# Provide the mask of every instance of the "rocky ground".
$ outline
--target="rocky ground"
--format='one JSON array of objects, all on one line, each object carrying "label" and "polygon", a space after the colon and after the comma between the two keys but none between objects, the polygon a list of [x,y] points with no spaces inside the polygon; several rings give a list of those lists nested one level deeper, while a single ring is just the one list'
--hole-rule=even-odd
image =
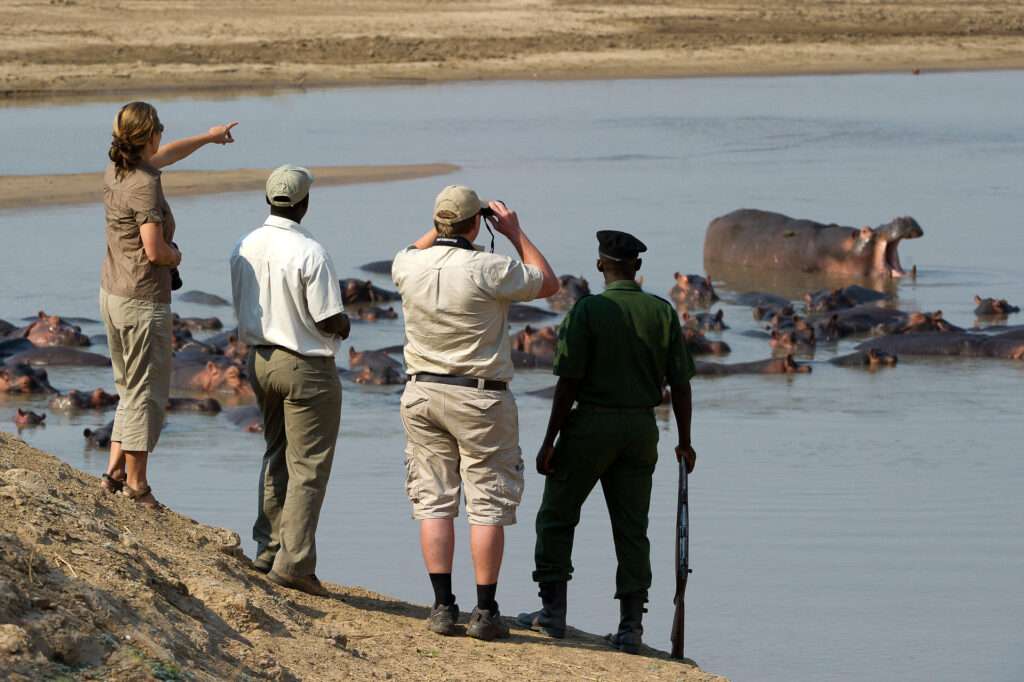
[{"label": "rocky ground", "polygon": [[[320,598],[281,589],[250,568],[236,533],[203,525],[169,510],[157,513],[139,510],[126,498],[103,493],[97,479],[27,445],[11,434],[0,433],[0,678],[19,680],[57,679],[76,680],[341,680],[661,680],[712,681],[724,679],[704,672],[690,662],[675,662],[656,650],[634,657],[608,649],[597,636],[575,631],[560,643],[517,629],[508,642],[486,644],[464,637],[442,638],[427,632],[422,624],[428,610],[356,587],[327,584],[331,597]],[[411,558],[410,571],[418,576],[421,566]]]},{"label": "rocky ground", "polygon": [[582,78],[1024,67],[1024,3],[1004,1],[892,0],[662,0],[655,2],[619,2],[612,0],[439,0],[427,3],[398,0],[308,0],[284,4],[267,0],[224,0],[214,3],[174,0],[160,2],[93,0],[22,0],[0,4],[0,91],[8,96],[111,93],[131,91],[276,87],[485,78]]}]

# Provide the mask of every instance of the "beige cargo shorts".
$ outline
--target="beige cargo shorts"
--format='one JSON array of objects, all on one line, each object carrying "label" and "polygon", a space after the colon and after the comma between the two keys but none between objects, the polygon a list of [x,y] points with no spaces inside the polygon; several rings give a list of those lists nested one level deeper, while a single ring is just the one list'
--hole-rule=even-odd
[{"label": "beige cargo shorts", "polygon": [[413,519],[456,518],[459,512],[460,488],[464,492],[469,523],[475,525],[513,525],[516,521],[516,510],[521,500],[524,486],[524,465],[518,441],[518,412],[515,400],[510,391],[496,391],[442,384],[410,381],[406,386],[401,401],[401,416],[407,437],[406,456],[406,490],[413,507]]},{"label": "beige cargo shorts", "polygon": [[120,397],[115,415],[111,441],[120,443],[125,451],[152,452],[156,445],[165,419],[165,408],[169,396],[172,367],[172,316],[169,304],[115,296],[100,289],[100,310],[106,330],[116,389]]}]

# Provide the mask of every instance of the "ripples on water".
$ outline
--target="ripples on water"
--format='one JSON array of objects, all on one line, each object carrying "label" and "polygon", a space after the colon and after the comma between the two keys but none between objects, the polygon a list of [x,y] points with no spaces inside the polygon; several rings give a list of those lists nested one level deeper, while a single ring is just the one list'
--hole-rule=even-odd
[{"label": "ripples on water", "polygon": [[[157,100],[170,135],[187,134],[223,119],[239,118],[238,145],[200,151],[184,168],[274,167],[279,164],[455,162],[464,169],[453,176],[389,184],[315,189],[308,225],[324,242],[345,277],[364,262],[388,257],[425,230],[434,194],[444,183],[465,182],[518,208],[525,228],[561,272],[583,274],[596,286],[594,229],[617,226],[634,231],[650,245],[643,272],[648,290],[664,295],[675,271],[700,272],[703,229],[711,218],[742,206],[859,226],[910,213],[927,234],[901,247],[904,266],[919,265],[919,279],[897,285],[902,307],[942,311],[953,324],[971,326],[974,293],[1024,301],[1019,179],[1024,176],[1024,78],[1016,72],[942,75],[472,84],[340,90],[215,101]],[[739,680],[958,679],[1014,680],[1024,677],[1021,573],[1024,568],[1021,392],[1024,364],[992,360],[904,359],[897,369],[871,374],[816,363],[814,374],[796,377],[742,377],[695,381],[695,442],[701,457],[691,483],[693,573],[687,596],[687,652],[708,669]],[[404,490],[397,388],[366,389],[346,383],[341,439],[319,534],[320,575],[422,602],[430,598]],[[99,205],[1,213],[0,317],[12,320],[39,310],[97,318],[97,275],[103,252],[102,211]],[[172,415],[151,468],[158,496],[177,510],[249,535],[262,438],[237,431],[223,416]],[[0,109],[3,173],[73,172],[101,167],[115,104],[104,103]],[[262,222],[265,208],[258,194],[172,199],[180,229],[186,286],[229,295],[227,255],[238,237]],[[607,632],[616,625],[610,529],[599,493],[586,504],[575,551],[576,577],[570,588],[570,622],[590,631]],[[670,627],[675,479],[674,428],[664,415],[661,464],[656,476],[651,523],[656,577],[645,634],[652,645],[667,648]],[[506,613],[535,605],[531,528],[543,481],[530,472],[519,525],[511,529],[499,598]],[[99,474],[106,454],[84,449],[81,429],[105,422],[111,414],[51,415],[45,428],[22,433],[29,442]],[[530,463],[543,432],[549,403],[523,394],[554,383],[543,371],[516,376],[525,456]],[[755,326],[747,309],[724,304],[732,362],[766,358],[767,343],[741,335]],[[349,346],[374,348],[401,342],[401,320],[355,326]],[[61,389],[113,387],[108,370],[52,369],[52,382]],[[472,596],[465,529],[460,523],[455,591]],[[0,396],[0,423],[8,424],[17,406],[45,408],[45,402]],[[181,315],[230,316],[229,310],[175,305]],[[816,362],[849,350],[853,341],[818,349]]]}]

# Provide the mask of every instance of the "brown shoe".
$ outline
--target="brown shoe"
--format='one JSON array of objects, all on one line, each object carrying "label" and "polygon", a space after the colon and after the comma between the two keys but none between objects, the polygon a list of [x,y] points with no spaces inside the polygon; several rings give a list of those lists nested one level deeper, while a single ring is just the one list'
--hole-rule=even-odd
[{"label": "brown shoe", "polygon": [[271,569],[267,574],[268,579],[276,584],[286,588],[301,591],[315,596],[326,597],[330,596],[330,592],[326,590],[315,575],[311,574],[304,576],[284,576]]},{"label": "brown shoe", "polygon": [[120,493],[124,486],[123,472],[122,474],[122,478],[115,478],[106,473],[104,473],[101,478],[101,486],[107,493]]},{"label": "brown shoe", "polygon": [[123,489],[123,494],[136,503],[149,509],[157,511],[162,509],[163,507],[152,494],[151,486],[147,485],[143,488],[139,490],[134,489],[125,483]]}]

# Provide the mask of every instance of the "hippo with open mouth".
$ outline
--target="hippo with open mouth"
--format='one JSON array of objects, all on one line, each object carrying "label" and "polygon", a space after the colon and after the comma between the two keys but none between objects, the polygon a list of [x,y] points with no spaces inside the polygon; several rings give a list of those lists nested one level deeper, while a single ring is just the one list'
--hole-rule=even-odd
[{"label": "hippo with open mouth", "polygon": [[18,429],[26,427],[44,425],[46,417],[45,413],[40,414],[29,410],[23,410],[19,407],[13,421]]},{"label": "hippo with open mouth", "polygon": [[733,264],[756,269],[783,270],[846,277],[874,277],[897,278],[907,274],[900,262],[898,247],[902,240],[923,237],[921,226],[912,217],[898,217],[876,228],[864,227],[860,229],[793,218],[778,213],[749,209],[741,209],[712,220],[707,229],[704,247],[705,267],[711,272],[715,263]]}]

